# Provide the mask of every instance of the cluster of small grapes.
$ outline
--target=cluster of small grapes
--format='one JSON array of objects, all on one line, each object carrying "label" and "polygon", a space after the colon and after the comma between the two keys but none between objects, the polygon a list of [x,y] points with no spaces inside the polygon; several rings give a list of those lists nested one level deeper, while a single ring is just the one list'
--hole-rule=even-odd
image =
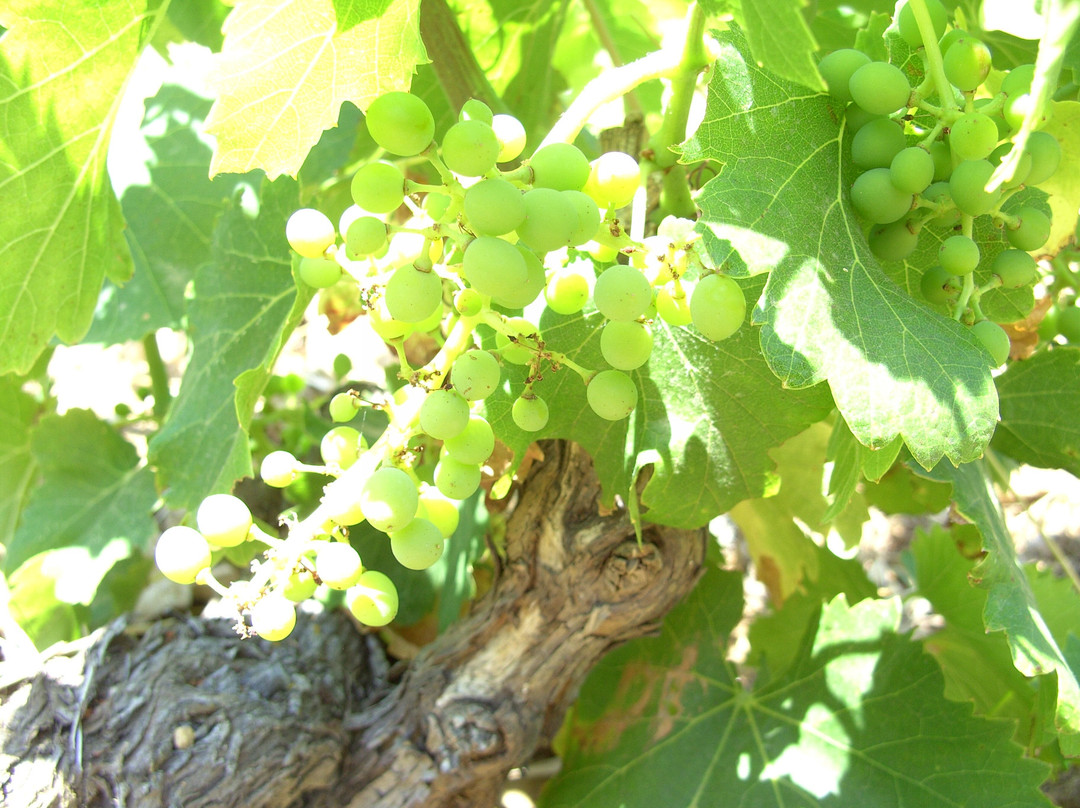
[{"label": "cluster of small grapes", "polygon": [[[1005,201],[1021,190],[1043,183],[1055,173],[1061,159],[1061,146],[1052,135],[1038,130],[1019,134],[1025,121],[1035,113],[1031,89],[1035,66],[1026,64],[1008,72],[994,91],[985,85],[991,73],[991,54],[986,44],[963,30],[949,27],[947,11],[938,0],[922,0],[935,39],[926,42],[911,3],[902,5],[895,23],[900,37],[922,60],[924,81],[913,89],[905,72],[889,62],[875,61],[858,49],[837,50],[823,58],[818,67],[832,95],[850,103],[845,117],[854,134],[851,143],[851,163],[863,170],[850,189],[854,209],[871,224],[868,240],[872,252],[883,261],[903,261],[915,251],[923,229],[936,229],[942,238],[937,264],[923,274],[920,289],[927,300],[952,307],[990,353],[996,367],[1009,357],[1010,339],[1001,327],[982,316],[979,299],[990,288],[1014,289],[1033,284],[1038,278],[1037,263],[1030,253],[1042,248],[1050,235],[1050,216],[1029,203],[1004,211]],[[1003,230],[1009,247],[985,262],[992,278],[989,283],[976,289],[972,275],[984,260],[979,244],[972,238],[974,220],[984,215]],[[1004,159],[1012,166],[1011,176],[990,180]],[[1019,158],[1011,154],[1015,141],[1024,143]],[[1045,114],[1035,124],[1046,123]]]}]

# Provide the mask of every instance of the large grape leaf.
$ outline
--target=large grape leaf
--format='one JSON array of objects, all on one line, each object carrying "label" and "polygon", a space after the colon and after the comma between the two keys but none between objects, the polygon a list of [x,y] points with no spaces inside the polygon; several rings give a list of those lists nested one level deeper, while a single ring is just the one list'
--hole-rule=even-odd
[{"label": "large grape leaf", "polygon": [[740,13],[735,17],[743,27],[751,50],[758,64],[764,64],[774,73],[784,78],[815,89],[824,90],[825,86],[817,70],[815,54],[818,47],[803,15],[804,0],[745,0],[740,5]]},{"label": "large grape leaf", "polygon": [[946,700],[940,670],[918,643],[896,633],[900,611],[897,601],[866,600],[852,607],[841,596],[823,608],[802,639],[794,663],[775,679],[761,671],[752,688],[739,681],[737,667],[725,658],[727,637],[741,615],[741,582],[739,574],[709,571],[691,596],[666,618],[660,637],[637,640],[608,655],[589,675],[565,731],[564,767],[543,793],[540,808],[740,805],[746,808],[866,808],[925,808],[1050,806],[1038,788],[1048,769],[1042,762],[1023,759],[1008,723],[973,717],[970,706]]},{"label": "large grape leaf", "polygon": [[[269,368],[313,293],[309,287],[298,288],[290,270],[289,249],[283,232],[286,219],[298,206],[298,188],[294,181],[283,179],[262,186],[257,217],[251,218],[238,203],[221,216],[215,233],[212,262],[196,272],[193,297],[188,307],[193,350],[179,393],[170,409],[168,420],[150,444],[150,460],[156,467],[167,501],[177,507],[193,507],[210,493],[230,490],[234,481],[253,472],[247,436],[238,413],[238,396],[243,394],[248,419]],[[234,384],[234,379],[253,369],[241,391]]]},{"label": "large grape leaf", "polygon": [[364,110],[375,97],[388,91],[408,89],[415,66],[427,58],[419,33],[419,0],[395,0],[379,18],[363,20],[342,34],[331,0],[240,0],[224,22],[225,40],[214,71],[217,97],[205,125],[218,141],[210,169],[212,175],[224,172],[246,172],[259,167],[272,179],[284,173],[295,176],[310,149],[315,145],[324,129],[336,125],[343,101],[351,101]]},{"label": "large grape leaf", "polygon": [[21,0],[0,6],[0,25],[6,28],[0,60],[0,194],[6,203],[0,225],[0,372],[26,372],[55,334],[68,343],[80,339],[88,329],[104,276],[121,282],[132,274],[131,260],[122,232],[123,220],[106,172],[106,148],[124,84],[147,35],[162,14],[162,5],[113,0],[28,2]]},{"label": "large grape leaf", "polygon": [[30,442],[31,430],[39,409],[36,401],[21,390],[21,378],[11,375],[0,376],[0,545],[10,545],[25,499],[37,472],[37,465],[32,455]]},{"label": "large grape leaf", "polygon": [[1058,171],[1039,186],[1049,195],[1049,203],[1052,213],[1051,233],[1046,245],[1040,252],[1056,255],[1070,243],[1075,233],[1080,202],[1080,103],[1073,101],[1052,102],[1052,116],[1042,130],[1056,137],[1061,145],[1062,156]]},{"label": "large grape leaf", "polygon": [[831,100],[755,66],[742,35],[735,29],[722,35],[704,120],[694,137],[682,146],[685,160],[713,159],[725,166],[702,190],[698,200],[703,212],[699,225],[716,261],[725,261],[732,274],[771,273],[753,320],[763,323],[761,345],[770,366],[787,387],[799,388],[827,380],[840,411],[860,443],[878,449],[901,435],[916,461],[929,468],[944,456],[957,463],[979,457],[991,437],[997,417],[997,400],[985,351],[963,326],[934,312],[902,291],[880,271],[850,210],[846,190],[854,176],[842,149],[842,128]]}]

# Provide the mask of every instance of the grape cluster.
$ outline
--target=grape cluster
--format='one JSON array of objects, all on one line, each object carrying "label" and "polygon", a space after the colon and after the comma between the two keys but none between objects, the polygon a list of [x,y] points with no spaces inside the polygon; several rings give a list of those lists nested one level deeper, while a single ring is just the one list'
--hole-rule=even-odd
[{"label": "grape cluster", "polygon": [[[868,247],[883,262],[905,261],[916,251],[921,237],[930,232],[940,243],[936,262],[921,275],[921,292],[928,302],[948,306],[956,318],[968,323],[997,366],[1007,360],[1011,342],[1002,328],[982,315],[980,296],[992,288],[1017,289],[1038,281],[1038,265],[1030,253],[1040,250],[1048,240],[1052,220],[1044,210],[1029,202],[1009,201],[1023,190],[1041,184],[1055,174],[1061,159],[1061,146],[1053,136],[1037,129],[1046,121],[1046,112],[1036,110],[1031,93],[1034,65],[1020,65],[1001,77],[991,71],[991,52],[985,43],[961,29],[950,27],[947,10],[938,0],[923,0],[930,25],[921,27],[914,9],[906,2],[898,12],[895,29],[912,54],[903,62],[907,70],[850,48],[831,52],[818,65],[831,94],[849,104],[845,116],[850,131],[850,160],[861,172],[850,189],[851,206],[868,224]],[[1008,247],[999,251],[976,240],[976,222],[983,216],[1003,235]],[[975,270],[988,270],[990,282],[977,287],[974,281]],[[908,76],[917,74],[923,79],[913,88]],[[1004,160],[1012,170],[997,171]],[[1011,154],[1019,144],[1023,152]]]},{"label": "grape cluster", "polygon": [[[510,417],[518,429],[534,434],[549,425],[549,404],[533,389],[545,374],[566,371],[582,377],[589,408],[603,420],[625,420],[638,405],[639,390],[631,374],[650,360],[655,322],[694,328],[708,340],[724,340],[741,328],[747,305],[739,284],[710,265],[691,221],[668,218],[655,236],[635,241],[622,226],[615,212],[631,203],[641,184],[641,169],[630,155],[612,151],[593,159],[566,142],[543,145],[520,165],[499,166],[518,159],[526,144],[522,124],[472,99],[436,143],[434,117],[420,97],[395,91],[374,100],[366,113],[367,130],[386,156],[362,165],[350,179],[351,204],[335,225],[323,212],[308,208],[296,211],[285,224],[287,241],[299,257],[296,270],[300,283],[360,302],[374,331],[398,351],[406,384],[380,406],[389,414],[390,426],[371,446],[349,423],[368,403],[351,390],[334,396],[328,406],[334,425],[320,443],[323,465],[309,467],[287,451],[274,451],[261,462],[260,476],[269,486],[286,487],[307,471],[331,475],[318,508],[279,541],[253,526],[242,502],[229,497],[235,531],[227,533],[200,520],[199,529],[175,527],[159,543],[159,566],[173,581],[215,583],[208,569],[213,548],[252,539],[268,545],[235,602],[250,615],[250,630],[273,640],[287,635],[295,618],[292,603],[310,596],[319,584],[345,591],[349,607],[360,622],[380,626],[393,619],[398,597],[386,575],[366,570],[348,540],[348,528],[363,522],[386,535],[393,556],[406,569],[423,570],[438,562],[458,523],[457,503],[479,490],[483,467],[495,450],[495,433],[482,405],[496,391],[515,385]],[[549,347],[537,323],[544,306],[561,316],[578,316],[591,302],[602,317],[598,347],[607,367],[587,368]],[[413,333],[435,333],[442,350],[422,368],[409,368],[403,341]],[[438,184],[409,178],[395,159],[419,156],[429,162]],[[507,382],[505,367],[525,366],[525,383]]]}]

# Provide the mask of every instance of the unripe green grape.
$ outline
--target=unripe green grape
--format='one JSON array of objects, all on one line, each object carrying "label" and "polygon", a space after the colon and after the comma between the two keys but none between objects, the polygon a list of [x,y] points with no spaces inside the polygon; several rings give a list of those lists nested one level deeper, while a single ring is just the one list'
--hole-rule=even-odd
[{"label": "unripe green grape", "polygon": [[194,583],[198,574],[209,567],[211,562],[211,549],[205,537],[195,529],[184,526],[175,526],[167,529],[160,535],[155,548],[155,561],[158,568],[170,581],[186,585]]},{"label": "unripe green grape", "polygon": [[974,100],[974,108],[976,112],[987,114],[996,127],[999,141],[1008,138],[1012,129],[1005,120],[1001,113],[1001,108],[999,107],[993,112],[987,112],[987,109],[996,103],[996,98],[979,98]]},{"label": "unripe green grape", "polygon": [[316,258],[302,257],[298,269],[298,274],[301,280],[307,285],[317,289],[327,288],[332,286],[340,280],[342,275],[342,270],[339,264],[333,259],[320,257]]},{"label": "unripe green grape", "polygon": [[293,602],[301,602],[311,597],[317,589],[317,584],[310,573],[305,570],[300,572],[294,572],[280,590],[282,596]]},{"label": "unripe green grape", "polygon": [[514,246],[521,255],[525,263],[527,274],[525,282],[519,286],[492,297],[493,302],[508,308],[523,308],[531,303],[541,294],[545,285],[546,273],[542,262],[531,250],[519,244]]},{"label": "unripe green grape", "polygon": [[526,214],[525,205],[521,191],[511,183],[501,178],[493,178],[480,181],[466,190],[464,197],[464,211],[472,230],[479,235],[496,236],[508,233],[515,229],[524,221]]},{"label": "unripe green grape", "polygon": [[418,495],[415,483],[407,473],[395,467],[383,466],[374,472],[365,483],[360,496],[360,506],[366,519],[379,531],[388,532],[401,529],[414,517],[418,504]]},{"label": "unripe green grape", "polygon": [[376,301],[374,306],[368,311],[369,323],[373,331],[384,340],[389,341],[405,337],[412,332],[413,328],[410,324],[399,321],[393,318],[386,305],[385,294]]},{"label": "unripe green grape", "polygon": [[342,423],[350,421],[354,418],[359,409],[359,399],[354,395],[348,392],[344,392],[335,395],[329,403],[328,409],[331,420],[335,422]]},{"label": "unripe green grape", "polygon": [[963,38],[971,36],[967,31],[957,28],[952,28],[941,37],[939,41],[939,50],[943,56],[952,46],[956,42]]},{"label": "unripe green grape", "polygon": [[862,129],[861,128],[872,121],[879,119],[881,116],[866,111],[853,102],[848,104],[844,114],[846,127],[853,135]]},{"label": "unripe green grape", "polygon": [[528,246],[540,252],[546,252],[569,245],[572,237],[579,228],[580,222],[577,210],[572,202],[558,191],[546,188],[535,188],[524,195],[526,217],[516,231],[521,241]]},{"label": "unripe green grape", "polygon": [[733,335],[741,326],[745,317],[746,307],[745,296],[737,283],[726,275],[712,274],[701,279],[694,288],[690,300],[690,308],[694,326],[707,338],[713,341],[721,341]]},{"label": "unripe green grape", "polygon": [[1007,333],[998,325],[989,320],[983,320],[972,325],[972,333],[989,353],[992,358],[992,367],[999,367],[1007,360],[1010,352],[1011,344]]},{"label": "unripe green grape", "polygon": [[391,579],[383,573],[370,569],[362,574],[356,584],[346,592],[345,601],[348,609],[360,623],[373,627],[380,627],[391,623],[398,613],[399,603],[399,595]]},{"label": "unripe green grape", "polygon": [[969,92],[973,91],[985,81],[991,67],[991,55],[986,45],[976,38],[969,35],[955,40],[944,55],[943,60],[944,71],[947,79],[962,91]]},{"label": "unripe green grape", "polygon": [[969,237],[962,235],[954,235],[944,240],[939,249],[939,262],[944,269],[954,275],[962,276],[974,271],[980,261],[980,250],[977,244]]},{"label": "unripe green grape", "polygon": [[361,435],[356,429],[345,426],[339,426],[331,429],[324,435],[320,443],[320,453],[324,464],[344,470],[350,467],[357,459],[361,451]]},{"label": "unripe green grape", "polygon": [[1035,64],[1027,64],[1014,67],[1002,80],[1000,91],[1010,96],[1022,95],[1029,93],[1034,78]]},{"label": "unripe green grape", "polygon": [[1026,154],[1031,156],[1032,164],[1025,181],[1028,185],[1038,185],[1044,182],[1056,173],[1061,160],[1061,145],[1054,136],[1044,132],[1032,132],[1029,136],[1025,149]]},{"label": "unripe green grape", "polygon": [[1010,245],[1019,250],[1030,251],[1038,250],[1046,244],[1051,230],[1051,219],[1041,211],[1029,206],[1024,206],[1012,213],[1018,220],[1015,227],[1009,226],[1006,230],[1006,236]]},{"label": "unripe green grape", "polygon": [[449,498],[457,500],[467,499],[479,488],[481,476],[479,464],[468,464],[462,463],[447,455],[443,455],[440,459],[434,471],[434,481],[439,491]]},{"label": "unripe green grape", "polygon": [[1080,307],[1073,305],[1058,308],[1057,327],[1059,332],[1071,344],[1080,343]]},{"label": "unripe green grape", "polygon": [[469,243],[465,250],[462,267],[464,277],[479,293],[491,296],[498,296],[504,293],[510,293],[528,281],[528,270],[524,258],[514,245],[498,238],[482,236]]},{"label": "unripe green grape", "polygon": [[1028,253],[1021,250],[1015,249],[1011,250],[1005,250],[997,254],[991,263],[990,270],[1001,279],[1003,288],[1020,288],[1030,284],[1037,278],[1037,263]]},{"label": "unripe green grape", "polygon": [[604,370],[596,374],[586,385],[587,400],[590,407],[597,415],[606,420],[620,420],[627,417],[636,406],[638,394],[637,388],[630,376],[620,370]]},{"label": "unripe green grape", "polygon": [[910,224],[906,221],[901,220],[887,225],[878,225],[871,229],[868,240],[871,251],[876,257],[883,261],[893,262],[903,260],[913,253],[918,243],[918,233],[912,230]]},{"label": "unripe green grape", "polygon": [[321,510],[327,519],[339,525],[346,526],[354,525],[364,521],[365,517],[361,504],[361,493],[352,482],[336,481],[325,486],[323,496],[321,500]]},{"label": "unripe green grape", "polygon": [[[899,34],[912,49],[916,49],[924,45],[924,41],[916,19],[909,3],[904,3],[897,15],[896,21]],[[935,41],[943,36],[948,20],[948,12],[939,0],[926,0],[926,7],[930,17],[934,31]]]},{"label": "unripe green grape", "polygon": [[612,207],[616,209],[629,205],[641,181],[640,168],[636,160],[628,154],[616,151],[603,153],[592,162],[588,179],[583,190],[602,208]]},{"label": "unripe green grape", "polygon": [[296,468],[298,464],[297,460],[289,451],[279,450],[270,453],[264,457],[260,467],[260,477],[270,487],[283,488],[295,481],[298,472]]},{"label": "unripe green grape", "polygon": [[1044,341],[1053,341],[1059,332],[1059,318],[1060,314],[1057,306],[1051,306],[1045,313],[1042,319],[1039,323],[1037,331],[1040,339]]},{"label": "unripe green grape", "polygon": [[351,182],[351,196],[357,206],[372,213],[390,213],[397,209],[402,203],[404,196],[404,175],[396,165],[381,160],[363,165],[356,171]]},{"label": "unripe green grape", "polygon": [[421,270],[410,264],[403,264],[394,271],[386,286],[385,299],[387,309],[395,320],[407,323],[415,323],[423,321],[442,305],[442,279],[434,272]]},{"label": "unripe green grape", "polygon": [[454,300],[454,307],[457,312],[463,316],[470,317],[476,316],[483,309],[483,299],[480,293],[474,289],[470,288],[466,288],[455,293]]},{"label": "unripe green grape", "polygon": [[514,331],[515,335],[523,339],[524,344],[512,343],[508,336],[500,331],[496,335],[496,346],[504,360],[513,364],[526,364],[536,356],[536,352],[533,348],[533,336],[537,334],[538,329],[530,322],[524,318],[517,317],[508,319],[507,323]]},{"label": "unripe green grape", "polygon": [[652,288],[640,270],[628,265],[615,265],[604,270],[596,280],[593,292],[594,302],[602,314],[609,320],[631,321],[640,318],[648,309],[653,297]]},{"label": "unripe green grape", "polygon": [[[1030,154],[1025,152],[1021,157],[1014,171],[1013,177],[1002,184],[1002,188],[1009,189],[1017,187],[1026,182],[1031,170],[1032,162]],[[1011,142],[1001,143],[989,156],[988,160],[997,168],[1005,157],[1010,154],[1014,146]]]},{"label": "unripe green grape", "polygon": [[942,304],[950,301],[959,290],[957,284],[957,276],[950,273],[940,266],[934,266],[925,272],[920,281],[920,290],[924,298],[931,303]]},{"label": "unripe green grape", "polygon": [[468,402],[460,392],[450,389],[440,389],[431,392],[426,396],[419,410],[419,422],[423,431],[435,439],[445,441],[461,433],[469,422],[470,411]]},{"label": "unripe green grape", "polygon": [[494,450],[495,442],[493,430],[487,420],[478,415],[471,415],[464,429],[453,437],[445,440],[444,445],[445,452],[456,460],[469,464],[481,464],[489,458]]},{"label": "unripe green grape", "polygon": [[429,146],[434,136],[435,130],[434,119],[425,102],[417,96],[402,92],[390,92],[377,97],[366,110],[366,122],[369,133],[378,145],[390,152],[402,156],[410,156],[418,154]]},{"label": "unripe green grape", "polygon": [[522,430],[528,432],[534,432],[539,431],[547,425],[549,418],[549,407],[543,399],[533,394],[518,397],[512,406],[511,412],[514,423]]},{"label": "unripe green grape", "polygon": [[951,176],[952,170],[952,160],[951,149],[948,142],[943,140],[937,140],[930,144],[929,152],[934,164],[933,182],[938,182],[947,180]]},{"label": "unripe green grape", "polygon": [[521,122],[512,115],[504,114],[493,115],[492,126],[500,147],[497,162],[502,163],[510,161],[518,157],[522,152],[526,144],[526,132]]},{"label": "unripe green grape", "polygon": [[872,61],[868,55],[855,49],[839,49],[828,54],[822,58],[818,65],[818,69],[831,95],[843,101],[848,102],[852,101],[849,83],[854,72]]},{"label": "unripe green grape", "polygon": [[391,551],[401,565],[412,570],[425,570],[433,565],[442,557],[444,546],[444,538],[438,527],[426,518],[415,518],[401,530],[390,533]]},{"label": "unripe green grape", "polygon": [[426,334],[439,329],[443,323],[444,309],[441,303],[431,315],[418,323],[414,327],[414,333]]},{"label": "unripe green grape", "polygon": [[653,344],[653,335],[646,325],[635,321],[612,321],[607,323],[601,331],[600,346],[603,357],[614,368],[626,371],[633,370],[645,364],[651,355]]},{"label": "unripe green grape", "polygon": [[868,112],[878,115],[889,115],[907,106],[911,91],[910,85],[904,73],[898,68],[886,62],[872,62],[859,68],[853,73],[849,82],[849,89],[855,103]]},{"label": "unripe green grape", "polygon": [[567,190],[562,192],[563,197],[570,201],[577,215],[577,225],[570,235],[568,241],[568,246],[579,246],[591,240],[595,234],[602,220],[602,216],[597,205],[593,199],[583,192],[574,190]]},{"label": "unripe green grape", "polygon": [[245,541],[252,523],[252,515],[244,502],[235,496],[228,494],[215,494],[204,498],[196,513],[196,523],[198,530],[208,542],[218,547],[232,547],[237,546]]},{"label": "unripe green grape", "polygon": [[460,519],[457,503],[446,497],[434,487],[424,484],[420,492],[420,505],[421,515],[430,520],[440,531],[445,538],[450,538],[456,532]]},{"label": "unripe green grape", "polygon": [[950,193],[958,209],[962,212],[972,216],[977,216],[989,212],[997,202],[1001,195],[1000,188],[992,192],[986,192],[985,187],[994,170],[993,164],[986,160],[960,162],[954,170],[949,182]]},{"label": "unripe green grape", "polygon": [[[1035,97],[1029,94],[1023,94],[1007,98],[1003,107],[1002,114],[1006,122],[1014,129],[1019,129],[1026,119],[1035,115],[1036,101]],[[1052,106],[1047,105],[1042,111],[1035,123],[1036,129],[1044,126],[1052,117]]]},{"label": "unripe green grape", "polygon": [[951,125],[949,137],[950,146],[959,160],[980,160],[989,156],[997,145],[999,138],[997,126],[989,116],[979,112],[971,112],[963,115]]},{"label": "unripe green grape", "polygon": [[321,542],[315,558],[315,570],[320,579],[331,589],[344,590],[356,583],[363,571],[361,560],[357,552],[350,544],[342,542]]},{"label": "unripe green grape", "polygon": [[851,146],[852,163],[861,168],[888,167],[895,156],[903,150],[907,145],[902,126],[888,118],[877,118],[864,126],[854,135]]},{"label": "unripe green grape", "polygon": [[460,354],[452,365],[450,379],[454,388],[469,401],[485,399],[497,389],[501,378],[501,368],[493,355],[484,350],[473,349]]},{"label": "unripe green grape", "polygon": [[890,168],[875,168],[865,172],[856,179],[851,190],[851,201],[857,212],[870,221],[877,224],[885,224],[897,221],[903,217],[911,210],[915,195],[899,190],[892,182]]},{"label": "unripe green grape", "polygon": [[459,113],[459,120],[478,120],[491,126],[493,119],[493,114],[491,109],[483,102],[478,99],[470,99],[465,101]]},{"label": "unripe green grape", "polygon": [[692,314],[686,293],[676,294],[666,286],[657,291],[656,306],[659,317],[670,325],[679,326],[689,325],[692,321]]},{"label": "unripe green grape", "polygon": [[915,194],[920,193],[928,187],[933,179],[935,171],[934,161],[929,152],[921,147],[911,147],[903,149],[896,154],[889,165],[891,181],[896,188],[904,192]]},{"label": "unripe green grape", "polygon": [[293,250],[305,258],[321,258],[328,247],[334,243],[336,236],[333,224],[326,215],[316,209],[304,208],[296,211],[290,216],[286,224],[286,237]]},{"label": "unripe green grape", "polygon": [[500,145],[492,126],[477,120],[469,120],[456,123],[449,128],[443,137],[441,148],[442,158],[448,168],[458,174],[469,177],[482,176],[493,168],[500,153]]},{"label": "unripe green grape", "polygon": [[568,266],[565,268],[557,270],[547,280],[544,292],[548,307],[560,315],[571,315],[580,312],[588,302],[589,294],[589,281],[578,266]]},{"label": "unripe green grape", "polygon": [[577,147],[567,143],[557,142],[543,146],[535,152],[528,162],[533,171],[533,186],[557,190],[581,190],[588,179],[590,171],[589,161]]},{"label": "unripe green grape", "polygon": [[265,596],[252,606],[250,610],[250,616],[252,628],[257,636],[269,641],[279,641],[285,639],[292,631],[295,626],[296,618],[295,607],[292,602],[280,595],[274,593]]},{"label": "unripe green grape", "polygon": [[346,232],[345,240],[346,254],[351,260],[356,260],[361,257],[373,254],[377,252],[387,245],[387,231],[385,223],[379,219],[371,216],[361,216],[350,223]]}]

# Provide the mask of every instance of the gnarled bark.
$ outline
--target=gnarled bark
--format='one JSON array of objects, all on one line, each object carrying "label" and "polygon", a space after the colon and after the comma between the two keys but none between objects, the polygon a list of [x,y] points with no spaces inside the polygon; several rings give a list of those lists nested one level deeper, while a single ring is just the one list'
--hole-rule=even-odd
[{"label": "gnarled bark", "polygon": [[588,456],[576,446],[552,442],[524,485],[508,525],[506,562],[490,591],[470,614],[417,656],[399,682],[390,682],[380,649],[335,614],[302,620],[295,640],[276,645],[237,639],[222,621],[166,620],[137,635],[123,623],[54,657],[33,677],[14,677],[0,668],[0,680],[12,680],[0,690],[0,779],[5,806],[314,806],[318,807],[492,806],[506,772],[528,760],[538,745],[553,735],[589,668],[612,646],[651,630],[696,581],[704,558],[705,534],[648,526],[639,545],[625,514],[601,515],[598,509],[599,487]]}]

